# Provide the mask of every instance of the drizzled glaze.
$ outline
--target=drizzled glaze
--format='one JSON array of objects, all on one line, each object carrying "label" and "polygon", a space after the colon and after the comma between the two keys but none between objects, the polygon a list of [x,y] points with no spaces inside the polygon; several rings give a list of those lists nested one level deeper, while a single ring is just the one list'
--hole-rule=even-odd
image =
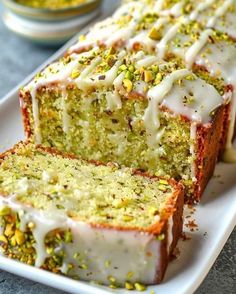
[{"label": "drizzled glaze", "polygon": [[191,12],[190,17],[191,20],[196,20],[198,17],[200,12],[204,11],[205,10],[211,6],[211,5],[215,3],[216,0],[205,0],[205,2],[199,4],[194,11]]},{"label": "drizzled glaze", "polygon": [[[63,131],[67,134],[69,127],[69,122],[70,120],[67,111],[67,101],[66,89],[67,85],[71,82],[70,76],[72,72],[78,65],[78,59],[75,58],[72,62],[66,65],[60,62],[53,64],[54,72],[50,74],[50,70],[48,67],[45,71],[46,77],[42,76],[40,78],[34,79],[31,83],[26,86],[26,88],[30,93],[32,101],[32,109],[34,120],[34,132],[35,140],[36,144],[41,144],[42,140],[40,124],[40,120],[39,103],[37,99],[37,93],[38,89],[44,86],[49,86],[53,89],[53,84],[58,84],[63,99],[62,100],[63,118],[62,116],[63,124]],[[91,52],[86,52],[80,55],[86,56],[89,55],[97,50],[97,47]]]},{"label": "drizzled glaze", "polygon": [[216,76],[220,73],[225,80],[228,84],[233,86],[233,92],[227,93],[226,98],[231,100],[231,108],[230,115],[229,130],[227,136],[226,150],[224,156],[224,160],[227,162],[236,162],[236,149],[233,148],[233,144],[232,142],[234,133],[236,112],[236,90],[235,92],[236,86],[236,44],[225,46],[225,44],[221,42],[216,44],[212,44],[208,45],[209,50],[210,48],[210,53],[204,51],[205,57],[204,59],[200,53],[196,60],[196,64],[203,65],[212,75]]},{"label": "drizzled glaze", "polygon": [[188,21],[188,19],[187,18],[183,18],[182,20],[177,23],[169,29],[161,40],[156,46],[157,50],[157,55],[158,53],[159,58],[164,58],[165,56],[166,51],[168,42],[172,40],[175,36],[177,33],[179,29],[182,24],[186,24]]},{"label": "drizzled glaze", "polygon": [[160,126],[159,115],[159,106],[163,100],[166,95],[170,92],[173,86],[174,82],[175,82],[180,79],[185,77],[191,73],[188,70],[184,69],[172,73],[172,74],[168,76],[158,85],[150,90],[149,91],[147,95],[149,101],[149,105],[145,112],[144,118],[144,122],[148,133],[150,137],[149,140],[149,144],[152,146],[156,146],[159,144],[160,140],[160,132],[158,132]]},{"label": "drizzled glaze", "polygon": [[218,19],[219,18],[225,14],[230,6],[233,2],[233,0],[225,0],[224,4],[217,9],[214,16],[208,20],[207,27],[212,27],[210,28],[214,27]]},{"label": "drizzled glaze", "polygon": [[[165,106],[176,114],[180,114],[185,116],[194,122],[207,123],[211,121],[210,113],[220,105],[222,104],[222,98],[215,89],[215,88],[208,84],[202,80],[194,78],[190,80],[186,80],[185,77],[193,75],[188,69],[180,69],[182,70],[177,70],[165,77],[161,83],[148,91],[147,95],[149,100],[149,105],[144,116],[144,122],[149,136],[148,141],[151,146],[158,146],[162,135],[163,129],[162,131],[158,131],[160,127],[159,114],[159,106],[161,105]],[[184,97],[191,100],[189,102],[185,102]],[[205,99],[205,93],[208,92],[208,99]],[[180,84],[176,83],[181,80]]]},{"label": "drizzled glaze", "polygon": [[187,51],[185,55],[185,60],[188,68],[192,68],[193,63],[194,64],[196,57],[198,54],[206,44],[208,41],[209,36],[211,36],[212,32],[212,30],[208,29],[210,30],[207,30],[203,31],[199,38]]}]

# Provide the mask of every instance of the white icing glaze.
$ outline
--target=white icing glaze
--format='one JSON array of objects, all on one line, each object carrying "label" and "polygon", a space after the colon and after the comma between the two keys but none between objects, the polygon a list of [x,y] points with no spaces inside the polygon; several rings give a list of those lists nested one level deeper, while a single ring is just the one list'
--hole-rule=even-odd
[{"label": "white icing glaze", "polygon": [[119,74],[115,79],[113,83],[114,86],[116,90],[120,90],[122,87],[122,83],[125,77],[125,72],[123,72]]},{"label": "white icing glaze", "polygon": [[236,1],[233,2],[233,8],[235,10],[231,12],[231,10],[227,11],[227,15],[226,13],[224,16],[217,20],[217,21],[214,26],[215,29],[227,34],[233,38],[234,39],[236,39],[236,24],[235,20],[236,10]]},{"label": "white icing glaze", "polygon": [[97,57],[93,59],[89,65],[81,72],[79,77],[75,80],[76,86],[77,84],[78,89],[80,89],[84,91],[87,91],[91,86],[92,83],[93,85],[92,79],[91,81],[88,77],[91,72],[97,67],[100,62],[101,64],[102,58],[99,56],[97,56]]},{"label": "white icing glaze", "polygon": [[205,0],[205,1],[199,4],[196,8],[196,9],[191,12],[190,17],[191,20],[196,20],[198,17],[200,12],[204,11],[205,10],[210,7],[211,7],[211,5],[215,3],[216,0]]},{"label": "white icing glaze", "polygon": [[153,146],[157,146],[159,144],[160,136],[159,138],[159,133],[158,131],[160,126],[159,115],[159,106],[162,102],[165,97],[171,90],[175,81],[176,81],[190,74],[189,70],[184,69],[182,70],[178,70],[165,77],[163,81],[158,85],[149,90],[147,94],[149,100],[149,104],[148,107],[145,112],[144,117],[144,123],[146,127],[148,135],[148,141],[149,145]]},{"label": "white icing glaze", "polygon": [[210,28],[214,27],[218,19],[225,14],[230,6],[231,4],[232,6],[233,0],[225,0],[225,1],[222,6],[221,6],[216,10],[215,15],[208,20],[207,27],[211,27]]},{"label": "white icing glaze", "polygon": [[156,14],[157,12],[157,14],[161,12],[163,8],[163,6],[165,2],[165,0],[160,0],[156,1],[156,2],[154,6],[154,9],[153,9]]},{"label": "white icing glaze", "polygon": [[[196,121],[201,123],[206,124],[211,121],[210,113],[219,106],[223,104],[223,99],[214,87],[208,84],[203,80],[199,79],[193,80],[195,81],[183,80],[181,85],[174,84],[169,91],[167,96],[163,100],[162,104],[167,107],[171,110],[176,114],[180,114],[188,118],[192,121]],[[186,96],[186,100],[190,99],[190,103],[184,101]],[[206,97],[206,92],[207,94],[207,100]]]},{"label": "white icing glaze", "polygon": [[146,82],[142,81],[137,81],[134,86],[134,91],[141,95],[144,95],[142,96],[146,95],[148,88],[148,84]]},{"label": "white icing glaze", "polygon": [[116,90],[112,93],[113,92],[107,92],[106,97],[107,102],[107,106],[108,110],[112,110],[111,111],[118,109],[121,109],[122,107],[122,102],[119,94]]},{"label": "white icing glaze", "polygon": [[130,38],[127,43],[127,47],[130,51],[131,50],[135,47],[136,44],[140,44],[146,48],[148,48],[148,50],[152,50],[156,46],[156,42],[148,37],[148,31],[144,30],[145,31],[140,31],[139,33],[134,35],[134,37]]},{"label": "white icing glaze", "polygon": [[138,22],[134,21],[127,26],[118,30],[112,34],[111,34],[109,30],[109,36],[105,42],[106,46],[110,47],[119,42],[122,40],[126,41],[127,40],[133,35],[136,27],[137,23]]},{"label": "white icing glaze", "polygon": [[156,46],[157,52],[159,58],[164,58],[165,56],[166,51],[168,43],[169,42],[174,38],[182,24],[186,24],[190,21],[186,18],[182,18],[182,19],[177,22],[177,23],[170,27],[170,28],[165,34],[161,40]]},{"label": "white icing glaze", "polygon": [[[14,197],[4,197],[0,196],[0,208],[7,206],[19,215],[21,223],[20,230],[24,232],[27,226],[31,221],[35,224],[32,230],[33,235],[35,239],[36,261],[35,266],[39,267],[43,265],[46,258],[50,256],[46,251],[44,242],[46,235],[56,229],[71,230],[73,242],[67,243],[62,242],[59,247],[55,248],[54,252],[64,251],[65,255],[61,269],[63,273],[74,276],[79,276],[80,279],[98,281],[105,284],[110,284],[109,276],[116,278],[116,284],[124,284],[127,279],[128,273],[132,273],[129,281],[150,284],[155,283],[156,275],[162,266],[162,256],[161,247],[162,241],[157,240],[156,236],[151,234],[138,231],[120,231],[116,229],[95,228],[88,224],[68,218],[61,210],[52,209],[47,211],[37,210],[17,201]],[[168,248],[171,244],[173,239],[172,233],[173,225],[173,220],[170,220],[167,232],[168,238]],[[75,267],[68,273],[70,263]]]},{"label": "white icing glaze", "polygon": [[224,161],[230,163],[236,163],[236,148],[233,147],[233,140],[235,127],[236,121],[236,77],[233,86],[234,88],[232,101],[231,104],[230,122],[228,134],[227,136],[226,149],[223,156]]},{"label": "white icing glaze", "polygon": [[[222,42],[219,42],[215,44],[208,44],[207,50],[204,51],[204,57],[200,53],[196,60],[197,64],[205,66],[210,73],[214,76],[222,76],[228,84],[233,86],[233,94],[231,103],[231,107],[229,129],[227,136],[226,153],[225,151],[224,160],[228,162],[236,162],[235,150],[232,143],[235,125],[236,107],[236,90],[235,92],[236,86],[236,44],[233,45]],[[210,53],[207,52],[210,51]],[[229,95],[226,96],[229,97]]]},{"label": "white icing glaze", "polygon": [[177,17],[181,16],[182,12],[182,8],[184,7],[184,2],[179,2],[174,5],[173,5],[171,9],[163,10],[162,10],[158,13],[162,16],[167,16],[171,15],[172,16]]},{"label": "white icing glaze", "polygon": [[[145,13],[149,6],[147,6],[143,3],[137,3],[139,2],[134,3],[130,2],[123,5],[119,8],[117,10],[112,17],[107,18],[107,19],[96,24],[90,31],[87,35],[85,40],[79,42],[72,46],[69,50],[69,52],[73,52],[87,47],[91,47],[98,42],[103,43],[108,46],[113,46],[118,42],[122,40],[126,41],[128,39],[134,34],[135,28],[138,22]],[[124,26],[120,25],[119,21],[122,17],[127,15],[131,15],[131,21]]]},{"label": "white icing glaze", "polygon": [[168,252],[170,252],[171,247],[173,240],[173,229],[174,225],[173,216],[171,216],[168,221],[168,231],[167,240],[168,246],[167,244]]},{"label": "white icing glaze", "polygon": [[[211,121],[210,113],[220,105],[223,103],[223,98],[218,93],[215,88],[204,81],[200,79],[190,80],[183,80],[180,85],[175,82],[191,74],[191,72],[185,69],[178,70],[165,77],[161,83],[148,91],[149,105],[144,116],[144,120],[147,131],[150,137],[149,142],[153,147],[159,143],[160,137],[158,130],[160,126],[159,117],[159,113],[158,106],[162,105],[173,111],[176,115],[180,114],[190,119],[190,120],[200,122],[205,124]],[[205,93],[208,93],[208,99],[205,99]]]},{"label": "white icing glaze", "polygon": [[209,36],[211,36],[212,32],[213,31],[209,29],[204,31],[203,31],[200,36],[198,40],[188,49],[185,55],[185,60],[188,68],[191,68],[193,64],[195,61],[196,57],[198,54],[207,43],[208,41]]},{"label": "white icing glaze", "polygon": [[152,55],[147,55],[149,56],[146,56],[142,59],[138,60],[136,63],[136,67],[139,69],[143,67],[148,67],[158,62],[159,60],[160,59],[156,56]]}]

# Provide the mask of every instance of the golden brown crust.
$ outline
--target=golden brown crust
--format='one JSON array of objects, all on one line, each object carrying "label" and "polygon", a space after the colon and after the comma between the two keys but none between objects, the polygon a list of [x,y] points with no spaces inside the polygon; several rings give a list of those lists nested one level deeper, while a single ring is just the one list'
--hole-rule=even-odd
[{"label": "golden brown crust", "polygon": [[31,137],[33,133],[31,129],[30,120],[29,108],[30,102],[30,98],[31,98],[29,93],[24,93],[21,89],[19,92],[19,97],[21,109],[23,123],[24,131],[26,138],[30,138]]},{"label": "golden brown crust", "polygon": [[214,117],[211,123],[206,126],[202,125],[197,125],[197,148],[198,148],[196,161],[197,171],[198,171],[196,175],[197,181],[195,186],[194,199],[187,199],[188,204],[189,203],[201,201],[200,200],[206,186],[208,183],[214,172],[215,166],[218,159],[221,148],[222,148],[223,140],[222,134],[224,134],[224,129],[225,112],[226,108],[224,104],[215,111]]}]

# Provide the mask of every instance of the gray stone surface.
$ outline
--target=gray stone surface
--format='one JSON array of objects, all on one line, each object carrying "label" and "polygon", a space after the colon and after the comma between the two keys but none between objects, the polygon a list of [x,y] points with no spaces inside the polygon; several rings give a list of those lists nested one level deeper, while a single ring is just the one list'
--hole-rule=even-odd
[{"label": "gray stone surface", "polygon": [[[45,60],[55,51],[55,48],[50,48],[40,47],[21,39],[7,31],[0,18],[0,98],[15,86]],[[232,234],[210,272],[202,284],[196,292],[198,294],[231,294],[236,293],[236,229]],[[36,294],[62,294],[63,292],[55,290],[31,281],[21,278],[0,270],[0,294]],[[178,289],[176,289],[176,293],[169,293],[172,294],[178,294]],[[2,8],[0,4],[0,15],[2,12]],[[105,3],[110,3],[110,0],[109,0]]]}]

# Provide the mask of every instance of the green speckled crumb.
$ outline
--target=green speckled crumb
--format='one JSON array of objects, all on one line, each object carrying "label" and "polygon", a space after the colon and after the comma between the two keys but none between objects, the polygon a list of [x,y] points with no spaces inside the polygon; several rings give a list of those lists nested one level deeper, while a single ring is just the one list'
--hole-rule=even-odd
[{"label": "green speckled crumb", "polygon": [[[114,165],[104,166],[96,166],[83,161],[66,158],[59,156],[54,156],[34,148],[30,143],[27,147],[22,146],[17,149],[16,153],[5,158],[0,167],[0,191],[4,194],[10,195],[14,194],[19,201],[26,203],[38,209],[49,210],[54,209],[65,213],[70,217],[96,224],[103,223],[128,227],[148,227],[156,222],[158,216],[162,213],[162,209],[168,200],[172,195],[174,188],[167,182],[149,179],[149,178],[133,174],[132,170],[125,168],[120,168]],[[70,241],[70,236],[66,235],[65,237]],[[2,210],[0,214],[9,212]],[[159,187],[165,186],[165,189]]]}]

